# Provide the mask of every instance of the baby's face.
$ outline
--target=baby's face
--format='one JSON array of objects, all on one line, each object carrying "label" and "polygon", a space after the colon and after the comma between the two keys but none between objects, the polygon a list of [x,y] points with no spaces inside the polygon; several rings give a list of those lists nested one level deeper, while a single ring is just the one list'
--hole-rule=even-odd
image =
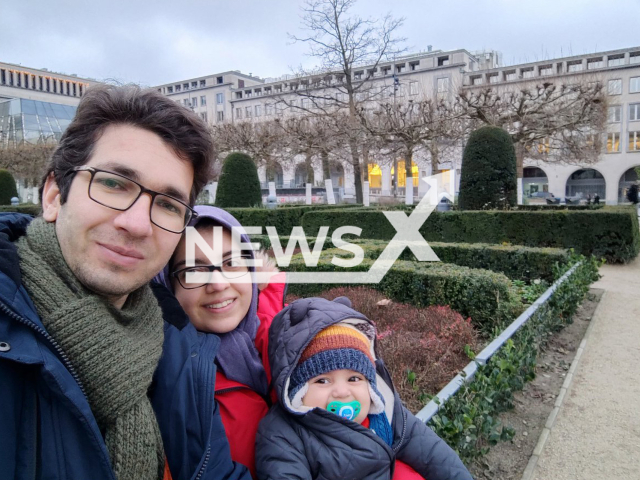
[{"label": "baby's face", "polygon": [[360,423],[366,418],[369,412],[371,401],[369,390],[369,384],[365,377],[360,373],[350,370],[343,369],[329,372],[315,377],[309,380],[309,388],[302,400],[303,405],[310,407],[315,407],[326,409],[329,403],[333,401],[347,402],[356,401],[360,402],[361,407],[361,411],[353,421]]}]

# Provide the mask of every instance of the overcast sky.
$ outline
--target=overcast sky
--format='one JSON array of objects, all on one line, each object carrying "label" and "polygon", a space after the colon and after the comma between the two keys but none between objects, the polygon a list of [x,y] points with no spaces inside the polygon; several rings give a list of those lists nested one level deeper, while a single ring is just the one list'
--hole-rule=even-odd
[{"label": "overcast sky", "polygon": [[[304,44],[291,44],[286,33],[300,34],[300,0],[246,0],[237,2],[216,0],[114,0],[97,2],[72,0],[0,0],[0,61],[98,79],[108,79],[154,85],[231,70],[238,70],[265,78],[290,73],[298,66],[312,67]],[[640,18],[640,0],[412,0],[359,0],[353,12],[362,16],[379,17],[388,12],[406,19],[398,34],[407,39],[408,52],[426,51],[428,45],[441,50],[464,48],[470,51],[492,49],[502,52],[504,65],[640,45],[638,22]]]}]

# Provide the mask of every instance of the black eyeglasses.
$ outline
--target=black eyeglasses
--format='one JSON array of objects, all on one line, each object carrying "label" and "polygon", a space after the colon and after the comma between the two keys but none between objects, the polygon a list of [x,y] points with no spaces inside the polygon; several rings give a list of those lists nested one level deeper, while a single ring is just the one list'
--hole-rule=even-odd
[{"label": "black eyeglasses", "polygon": [[137,182],[117,173],[86,166],[78,166],[68,172],[75,173],[81,171],[88,171],[91,175],[88,188],[88,197],[99,204],[118,211],[125,211],[132,207],[142,194],[149,194],[151,198],[150,211],[150,222],[162,229],[174,233],[182,233],[192,218],[196,217],[197,213],[188,205],[177,198],[148,189]]},{"label": "black eyeglasses", "polygon": [[[248,262],[251,258],[249,254],[226,259],[219,265],[203,265],[183,268],[172,273],[171,276],[177,279],[181,287],[185,289],[194,289],[199,288],[209,283],[212,283],[213,276],[213,272],[219,271],[223,277],[229,280],[237,279],[249,273]],[[187,273],[198,274],[194,282],[187,282]]]}]

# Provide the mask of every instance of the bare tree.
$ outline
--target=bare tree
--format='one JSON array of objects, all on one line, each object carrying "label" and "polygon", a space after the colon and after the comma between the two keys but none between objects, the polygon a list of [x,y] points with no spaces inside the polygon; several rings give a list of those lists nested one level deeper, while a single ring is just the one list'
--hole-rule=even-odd
[{"label": "bare tree", "polygon": [[0,168],[9,170],[16,178],[20,179],[28,186],[38,186],[44,172],[46,163],[56,147],[56,142],[52,140],[47,141],[42,140],[36,143],[30,143],[24,141],[14,145],[0,145]]},{"label": "bare tree", "polygon": [[377,109],[366,113],[362,121],[372,136],[377,142],[373,144],[395,157],[402,156],[405,160],[405,173],[407,178],[412,176],[412,164],[415,153],[422,150],[429,153],[433,173],[439,170],[439,163],[443,154],[458,143],[466,133],[466,123],[463,111],[444,101],[426,98],[397,103],[385,103],[378,105]]},{"label": "bare tree", "polygon": [[246,153],[252,157],[258,166],[265,166],[268,170],[273,168],[284,147],[284,136],[283,131],[279,124],[280,120],[258,122],[247,121],[219,124],[213,127],[214,142],[220,152],[241,151]]},{"label": "bare tree", "polygon": [[549,83],[523,86],[522,88],[502,91],[491,88],[484,88],[480,90],[461,89],[458,95],[457,105],[473,123],[498,126],[509,132],[515,146],[517,158],[518,177],[522,178],[524,157],[542,159],[546,162],[571,163],[585,164],[597,161],[601,152],[601,136],[605,129],[607,107],[602,83],[596,82],[556,85]]},{"label": "bare tree", "polygon": [[330,155],[340,146],[339,126],[341,122],[336,117],[338,113],[323,115],[298,115],[290,116],[279,123],[285,135],[284,143],[295,153],[304,155],[307,172],[307,182],[311,184],[311,175],[313,163],[313,159],[320,156],[324,179],[330,178],[331,174]]},{"label": "bare tree", "polygon": [[303,110],[321,111],[327,113],[343,109],[346,113],[347,122],[342,131],[346,138],[354,174],[356,197],[357,202],[362,202],[361,140],[363,133],[358,110],[364,108],[363,103],[369,101],[381,91],[371,88],[374,75],[380,63],[404,51],[399,46],[404,39],[395,37],[396,31],[403,24],[403,19],[393,19],[389,14],[380,20],[366,19],[356,16],[348,17],[348,11],[355,4],[355,0],[307,0],[303,9],[302,25],[309,35],[301,37],[290,35],[293,40],[309,44],[309,55],[319,60],[320,64],[315,72],[302,71],[306,84],[294,83],[296,93],[307,99],[307,104],[297,106]]}]

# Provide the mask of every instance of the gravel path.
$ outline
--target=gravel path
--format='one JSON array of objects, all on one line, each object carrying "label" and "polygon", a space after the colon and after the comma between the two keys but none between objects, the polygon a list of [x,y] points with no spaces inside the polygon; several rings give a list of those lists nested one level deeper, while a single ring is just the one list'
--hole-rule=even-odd
[{"label": "gravel path", "polygon": [[567,480],[640,479],[640,382],[638,376],[640,353],[640,258],[627,265],[605,265],[599,270],[603,277],[592,287],[605,289],[605,293],[592,321],[594,323],[570,389],[532,475],[534,480]]}]

